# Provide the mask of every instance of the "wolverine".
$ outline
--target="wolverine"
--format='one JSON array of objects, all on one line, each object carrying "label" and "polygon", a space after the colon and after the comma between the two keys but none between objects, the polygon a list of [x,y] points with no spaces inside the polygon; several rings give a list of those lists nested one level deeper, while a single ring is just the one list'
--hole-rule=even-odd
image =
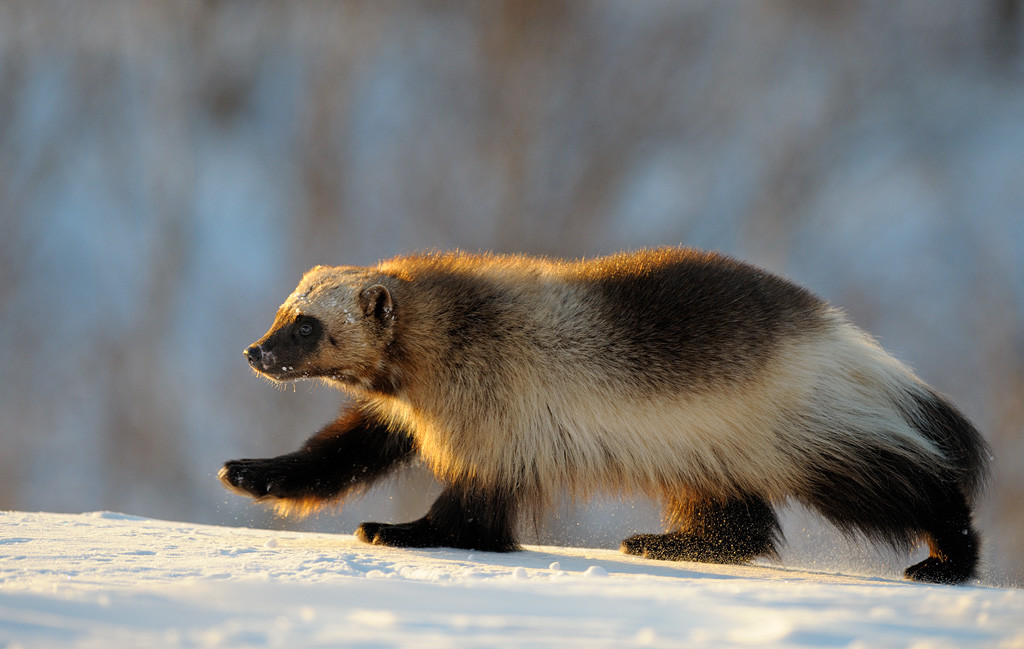
[{"label": "wolverine", "polygon": [[349,393],[353,404],[293,453],[271,458],[228,461],[218,475],[227,488],[275,506],[280,513],[306,513],[360,491],[405,464],[422,460],[444,487],[424,518],[404,523],[365,522],[355,532],[363,542],[388,546],[515,551],[519,521],[553,506],[560,496],[612,491],[654,498],[664,504],[666,532],[633,536],[622,541],[622,552],[656,559],[732,563],[775,555],[783,534],[774,508],[791,500],[804,504],[848,534],[907,550],[924,541],[930,556],[905,570],[907,579],[958,584],[976,576],[980,539],[972,523],[972,507],[986,475],[987,444],[963,414],[824,300],[781,277],[721,254],[676,247],[570,261],[534,257],[440,253],[396,257],[371,267],[319,266],[309,270],[278,311],[270,331],[243,352],[254,371],[276,382],[318,378]]}]

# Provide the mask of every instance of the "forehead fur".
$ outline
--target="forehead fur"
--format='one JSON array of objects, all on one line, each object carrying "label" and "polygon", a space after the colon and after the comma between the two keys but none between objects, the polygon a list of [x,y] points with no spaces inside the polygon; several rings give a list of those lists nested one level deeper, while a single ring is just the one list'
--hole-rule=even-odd
[{"label": "forehead fur", "polygon": [[340,315],[350,317],[356,303],[356,296],[367,281],[365,268],[316,266],[305,273],[295,290],[280,307],[279,312],[289,312],[295,315],[309,315],[328,322]]}]

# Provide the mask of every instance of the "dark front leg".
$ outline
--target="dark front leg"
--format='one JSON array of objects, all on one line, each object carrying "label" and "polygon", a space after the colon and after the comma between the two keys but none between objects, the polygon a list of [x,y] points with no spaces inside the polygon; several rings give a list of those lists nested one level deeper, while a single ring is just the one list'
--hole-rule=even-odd
[{"label": "dark front leg", "polygon": [[365,413],[355,411],[344,415],[309,439],[299,451],[272,458],[228,461],[217,476],[232,491],[261,500],[271,501],[283,512],[308,511],[328,502],[338,500],[354,490],[367,486],[412,458],[415,452],[414,443],[409,435],[391,430]]},{"label": "dark front leg", "polygon": [[361,524],[355,533],[358,538],[371,544],[399,547],[436,547],[440,546],[501,552],[513,551],[519,548],[514,531],[519,502],[512,490],[490,487],[470,487],[463,485],[452,485],[445,489],[425,517],[408,523],[396,524],[369,522]]}]

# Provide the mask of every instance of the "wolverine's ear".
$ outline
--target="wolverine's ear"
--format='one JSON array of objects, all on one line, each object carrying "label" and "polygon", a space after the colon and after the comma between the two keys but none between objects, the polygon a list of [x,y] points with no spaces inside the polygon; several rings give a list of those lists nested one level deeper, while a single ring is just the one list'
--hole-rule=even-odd
[{"label": "wolverine's ear", "polygon": [[394,322],[395,314],[394,303],[391,295],[387,288],[380,284],[376,284],[363,290],[359,296],[362,309],[364,315],[375,317],[382,325],[389,326]]}]

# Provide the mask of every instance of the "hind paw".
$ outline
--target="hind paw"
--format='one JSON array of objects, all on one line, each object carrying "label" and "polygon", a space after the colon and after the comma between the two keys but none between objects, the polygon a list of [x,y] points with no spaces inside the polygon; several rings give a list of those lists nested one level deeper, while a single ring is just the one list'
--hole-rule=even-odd
[{"label": "hind paw", "polygon": [[703,540],[696,537],[679,533],[668,534],[641,534],[625,539],[619,549],[624,553],[651,559],[664,560],[709,562],[724,562],[723,558],[716,555]]},{"label": "hind paw", "polygon": [[973,574],[973,569],[951,561],[934,556],[930,556],[924,560],[906,569],[904,574],[907,579],[921,582],[941,584],[960,584],[972,578]]},{"label": "hind paw", "polygon": [[750,547],[749,543],[721,541],[715,541],[689,534],[676,532],[664,534],[641,534],[625,539],[620,546],[620,552],[651,559],[664,560],[738,564],[746,562],[765,550],[758,551]]}]

